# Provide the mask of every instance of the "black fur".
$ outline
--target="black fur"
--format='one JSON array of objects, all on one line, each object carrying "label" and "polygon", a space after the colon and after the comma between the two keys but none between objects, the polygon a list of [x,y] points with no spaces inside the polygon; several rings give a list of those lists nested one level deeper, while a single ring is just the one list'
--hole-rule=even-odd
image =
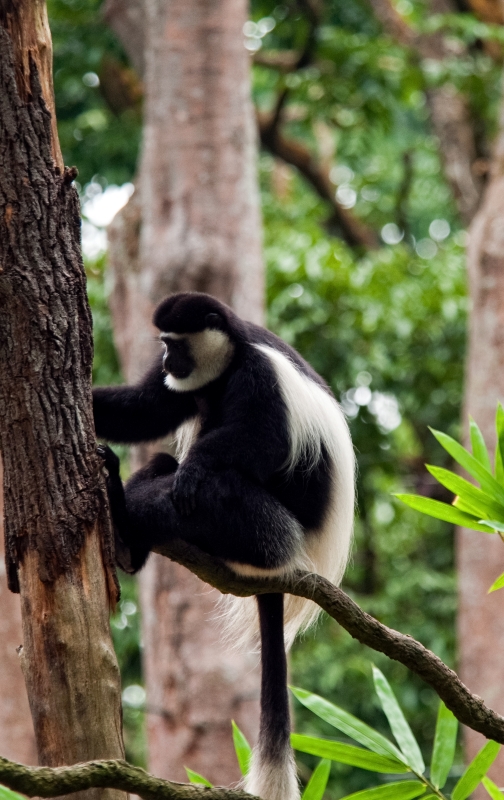
[{"label": "black fur", "polygon": [[[266,344],[290,358],[300,371],[326,389],[321,379],[293,349],[265,329],[239,319],[230,309],[204,294],[178,294],[165,300],[155,312],[154,320],[168,349],[136,387],[98,388],[93,393],[96,430],[98,437],[117,442],[134,443],[162,438],[196,415],[201,419],[201,432],[180,466],[170,455],[158,454],[129,480],[124,491],[119,475],[119,462],[108,448],[102,451],[108,472],[108,485],[113,517],[119,539],[130,553],[126,568],[134,572],[142,567],[151,549],[173,537],[181,538],[226,561],[269,569],[287,565],[299,546],[299,536],[322,525],[331,490],[329,457],[325,450],[314,469],[301,462],[289,473],[283,468],[291,451],[286,409],[271,361],[253,345]],[[280,764],[289,750],[289,714],[286,683],[286,660],[283,639],[283,595],[258,596],[262,651],[261,733],[259,749],[263,761]],[[166,371],[176,378],[187,378],[196,364],[186,341],[163,335],[196,333],[209,329],[221,330],[233,344],[234,353],[223,374],[195,391],[172,391],[165,386]]]},{"label": "black fur", "polygon": [[[136,473],[126,486],[126,502],[129,524],[128,543],[138,542],[145,557],[154,544],[175,536],[188,539],[216,557],[264,568],[277,568],[290,559],[295,543],[292,537],[293,519],[305,529],[317,528],[325,514],[329,492],[329,472],[325,458],[310,472],[301,462],[288,476],[282,468],[289,454],[289,439],[286,412],[273,369],[268,359],[254,347],[255,343],[266,344],[284,353],[309,377],[323,385],[321,380],[293,349],[265,329],[241,320],[228,308],[206,295],[185,294],[167,298],[156,311],[154,321],[165,332],[197,332],[207,327],[209,314],[213,324],[228,335],[235,347],[233,359],[222,376],[200,389],[190,392],[174,392],[164,385],[163,355],[137,386],[94,389],[93,395],[96,432],[99,438],[117,442],[134,443],[158,439],[173,431],[186,420],[198,415],[202,422],[201,431],[187,458],[174,473],[153,477],[150,465]],[[139,559],[134,559],[138,569],[142,566]]]}]

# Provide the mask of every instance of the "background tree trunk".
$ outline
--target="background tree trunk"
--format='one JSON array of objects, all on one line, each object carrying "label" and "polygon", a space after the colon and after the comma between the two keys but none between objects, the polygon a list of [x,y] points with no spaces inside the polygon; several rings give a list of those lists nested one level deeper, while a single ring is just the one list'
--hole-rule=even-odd
[{"label": "background tree trunk", "polygon": [[[481,207],[470,228],[467,260],[471,306],[466,373],[464,424],[470,413],[481,428],[486,441],[493,449],[495,445],[495,412],[498,401],[504,402],[504,229],[502,223],[504,216],[504,106],[492,161],[490,179]],[[457,551],[459,575],[459,610],[458,623],[461,678],[473,692],[479,695],[497,712],[504,714],[504,692],[502,674],[504,659],[504,616],[502,612],[502,595],[498,592],[488,595],[488,589],[504,568],[504,544],[498,536],[483,536],[469,530],[459,530]],[[483,737],[466,728],[467,757],[472,758],[483,743]],[[499,785],[504,784],[504,758],[501,753],[490,774]]]},{"label": "background tree trunk", "polygon": [[[257,322],[263,319],[263,275],[259,203],[255,169],[255,127],[250,96],[249,57],[243,45],[242,27],[247,18],[246,0],[172,0],[144,0],[144,28],[123,25],[125,18],[141,19],[136,2],[116,0],[108,6],[108,17],[137,63],[142,64],[138,42],[143,36],[145,60],[144,143],[136,193],[109,229],[111,267],[116,280],[111,299],[115,336],[127,382],[138,380],[156,349],[150,320],[154,306],[169,292],[194,289],[210,293],[233,306],[238,313]],[[257,657],[232,652],[222,642],[221,630],[215,620],[217,595],[186,570],[158,556],[152,556],[140,576],[145,672],[149,707],[160,710],[148,718],[149,765],[154,774],[179,780],[185,778],[184,764],[222,785],[238,780],[239,773],[232,745],[230,719],[234,718],[253,741],[257,735],[259,684]],[[146,459],[147,448],[137,448],[132,462],[135,468]]]},{"label": "background tree trunk", "polygon": [[[123,757],[119,673],[108,626],[109,608],[117,596],[109,515],[100,460],[96,455],[90,391],[92,351],[91,325],[80,247],[79,201],[72,183],[76,171],[63,169],[52,110],[51,43],[45,5],[38,0],[0,6],[0,444],[4,465],[6,562],[10,589],[20,592],[24,641],[22,661],[40,762],[51,766],[101,758]],[[114,790],[95,790],[82,796],[121,798],[123,794]]]},{"label": "background tree trunk", "polygon": [[0,619],[0,753],[6,758],[26,764],[35,764],[37,756],[33,726],[31,719],[26,690],[17,648],[22,644],[21,614],[19,596],[8,590],[4,556],[3,489],[3,478],[2,461],[0,456],[0,605],[2,612]]}]

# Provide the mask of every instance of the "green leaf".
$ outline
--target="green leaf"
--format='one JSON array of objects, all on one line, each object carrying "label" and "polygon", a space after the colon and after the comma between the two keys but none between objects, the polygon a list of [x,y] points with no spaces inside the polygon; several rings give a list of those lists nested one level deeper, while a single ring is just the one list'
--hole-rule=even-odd
[{"label": "green leaf", "polygon": [[504,573],[502,573],[496,580],[492,585],[488,591],[488,593],[490,593],[504,587]]},{"label": "green leaf", "polygon": [[465,800],[471,794],[481,781],[497,756],[500,749],[500,745],[493,741],[488,741],[469,765],[454,787],[452,794],[452,800]]},{"label": "green leaf", "polygon": [[441,702],[439,707],[436,726],[431,766],[430,775],[431,781],[437,789],[442,789],[446,782],[454,758],[458,725],[458,721],[450,710]]},{"label": "green leaf", "polygon": [[378,668],[373,665],[373,676],[375,689],[394,736],[407,762],[414,772],[421,774],[425,771],[425,765],[418,744],[390,686],[384,675]]},{"label": "green leaf", "polygon": [[236,754],[241,773],[244,777],[248,772],[252,754],[252,749],[245,736],[233,720],[232,723],[232,729],[233,741]]},{"label": "green leaf", "polygon": [[363,722],[349,713],[317,695],[295,687],[291,687],[292,692],[300,702],[318,716],[365,747],[380,755],[391,756],[406,764],[403,754],[390,741]]},{"label": "green leaf", "polygon": [[365,790],[360,791],[347,796],[341,800],[411,800],[421,795],[425,792],[427,787],[419,781],[400,781]]},{"label": "green leaf", "polygon": [[504,794],[497,786],[492,780],[487,777],[483,777],[482,782],[485,788],[489,794],[492,800],[504,800]]},{"label": "green leaf", "polygon": [[213,788],[213,785],[205,778],[196,772],[186,767],[184,767],[185,770],[190,783],[194,784],[203,785],[208,787]]},{"label": "green leaf", "polygon": [[482,434],[478,426],[471,416],[469,423],[470,431],[471,444],[473,455],[481,464],[486,469],[491,473],[491,464],[487,448]]},{"label": "green leaf", "polygon": [[302,795],[302,800],[322,800],[327,784],[329,778],[331,763],[329,759],[322,759],[319,763],[313,773]]},{"label": "green leaf", "polygon": [[496,415],[496,424],[497,442],[495,452],[495,476],[500,485],[504,485],[504,410],[501,404],[498,403]]},{"label": "green leaf", "polygon": [[397,494],[393,495],[412,508],[430,516],[458,525],[468,528],[487,533],[494,533],[492,529],[482,525],[477,522],[475,517],[459,510],[453,506],[428,498],[422,496],[406,494]]},{"label": "green leaf", "polygon": [[454,459],[458,463],[471,475],[479,482],[482,489],[495,500],[504,504],[504,487],[500,485],[490,472],[483,467],[464,447],[447,435],[434,429],[430,429],[435,437],[443,447]]},{"label": "green leaf", "polygon": [[426,465],[427,470],[436,478],[436,480],[455,494],[460,496],[464,503],[471,508],[472,513],[489,518],[500,518],[504,522],[504,505],[496,502],[485,493],[463,478],[446,469],[430,465]]},{"label": "green leaf", "polygon": [[11,790],[4,786],[0,785],[0,800],[26,800],[26,796],[20,794]]},{"label": "green leaf", "polygon": [[485,520],[479,520],[479,523],[491,527],[496,531],[500,532],[504,532],[504,523],[494,520],[489,520],[483,519]]},{"label": "green leaf", "polygon": [[293,749],[316,756],[327,758],[337,762],[376,772],[392,774],[410,772],[409,767],[397,759],[377,754],[368,750],[348,744],[299,734],[291,734],[291,742]]}]

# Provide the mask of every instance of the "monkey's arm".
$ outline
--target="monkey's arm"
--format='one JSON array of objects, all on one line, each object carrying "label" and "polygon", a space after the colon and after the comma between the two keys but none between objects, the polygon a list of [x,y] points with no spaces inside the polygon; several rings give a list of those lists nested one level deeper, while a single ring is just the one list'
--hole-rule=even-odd
[{"label": "monkey's arm", "polygon": [[156,440],[175,430],[184,420],[194,416],[196,408],[193,398],[187,395],[171,391],[164,385],[164,375],[160,360],[147,374],[140,383],[134,386],[102,387],[93,390],[93,405],[95,425],[97,437],[114,442],[131,444]]},{"label": "monkey's arm", "polygon": [[[138,527],[128,512],[124,487],[119,473],[120,463],[116,454],[107,445],[99,445],[97,449],[99,455],[103,458],[107,473],[106,483],[115,537],[116,563],[126,572],[135,573],[143,566],[151,549],[152,544],[149,526]],[[128,490],[133,496],[138,495],[135,499],[143,506],[144,496],[143,487],[147,487],[156,483],[156,479],[173,475],[178,465],[175,459],[166,453],[159,453],[144,467],[138,471],[128,482]],[[168,487],[162,487],[167,491]]]}]

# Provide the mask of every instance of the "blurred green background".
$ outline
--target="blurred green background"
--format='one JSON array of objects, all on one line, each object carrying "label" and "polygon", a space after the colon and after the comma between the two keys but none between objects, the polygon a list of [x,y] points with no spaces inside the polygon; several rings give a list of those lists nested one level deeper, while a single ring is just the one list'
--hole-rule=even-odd
[{"label": "blurred green background", "polygon": [[[452,527],[420,515],[394,501],[391,491],[419,491],[444,500],[423,467],[425,460],[446,466],[446,455],[427,430],[428,425],[458,437],[466,323],[465,234],[441,170],[438,143],[428,123],[425,92],[448,77],[464,92],[472,115],[488,134],[495,125],[501,66],[481,45],[481,35],[499,37],[491,28],[462,13],[444,18],[450,37],[463,46],[460,55],[440,65],[421,63],[382,32],[365,0],[326,1],[315,44],[317,64],[287,75],[260,65],[253,66],[253,97],[259,109],[271,109],[279,92],[288,88],[287,127],[291,135],[316,150],[329,138],[336,164],[334,182],[340,201],[381,236],[381,247],[369,252],[350,248],[331,233],[330,211],[303,179],[264,152],[259,157],[267,273],[268,326],[298,349],[329,382],[348,415],[359,462],[358,499],[355,552],[344,586],[358,603],[384,623],[420,640],[451,666],[456,666],[454,627],[456,603]],[[95,194],[133,180],[141,133],[141,95],[122,48],[100,18],[100,0],[48,0],[53,39],[57,113],[65,164],[77,164],[83,203]],[[387,675],[426,754],[432,743],[438,698],[403,667],[357,644],[331,620],[325,619],[294,647],[291,663],[292,683],[322,694],[386,733],[388,727],[372,690],[371,660]],[[144,718],[137,601],[134,580],[123,581],[123,600],[113,623],[114,638],[124,677],[127,756],[135,763],[145,764]],[[299,5],[252,0],[249,49],[285,51],[303,47],[310,26]],[[107,305],[106,255],[102,253],[85,260],[95,327],[95,382],[107,384],[121,380]],[[330,796],[338,797],[371,784],[370,776],[358,769],[333,764]],[[441,22],[426,18],[421,0],[399,0],[402,15],[420,28]],[[115,70],[131,90],[128,103],[111,105],[106,86]],[[330,733],[320,721],[296,703],[297,729],[306,732]]]}]

